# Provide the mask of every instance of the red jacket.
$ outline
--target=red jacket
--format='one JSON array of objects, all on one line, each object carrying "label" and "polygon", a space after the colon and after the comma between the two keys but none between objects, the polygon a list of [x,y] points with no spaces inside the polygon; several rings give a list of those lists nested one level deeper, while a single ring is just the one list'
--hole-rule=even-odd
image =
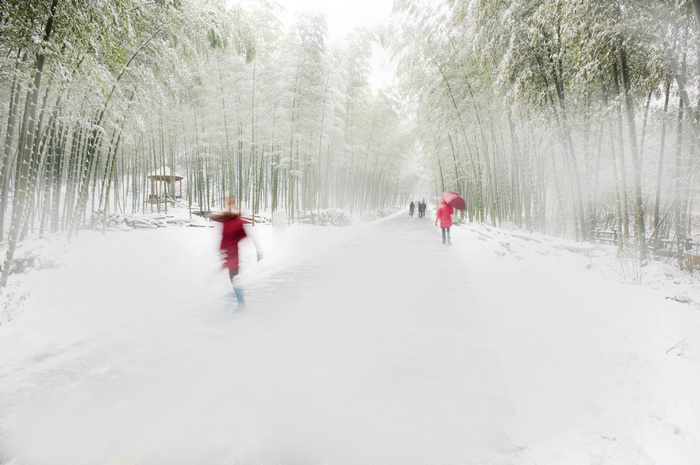
[{"label": "red jacket", "polygon": [[212,217],[212,219],[223,224],[223,228],[220,249],[223,253],[226,265],[230,269],[239,267],[238,243],[247,236],[244,226],[244,222],[237,213],[227,212],[223,213]]},{"label": "red jacket", "polygon": [[447,228],[452,226],[452,220],[451,216],[454,212],[454,209],[443,200],[440,206],[438,207],[436,217],[436,224],[439,219],[441,228]]}]

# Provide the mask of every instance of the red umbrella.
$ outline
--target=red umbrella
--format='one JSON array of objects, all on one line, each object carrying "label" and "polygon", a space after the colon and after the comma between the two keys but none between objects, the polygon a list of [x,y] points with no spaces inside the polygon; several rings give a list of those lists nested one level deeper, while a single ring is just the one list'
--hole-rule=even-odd
[{"label": "red umbrella", "polygon": [[453,192],[444,192],[442,195],[442,199],[449,205],[456,209],[462,210],[466,210],[466,204],[464,198],[458,194]]}]

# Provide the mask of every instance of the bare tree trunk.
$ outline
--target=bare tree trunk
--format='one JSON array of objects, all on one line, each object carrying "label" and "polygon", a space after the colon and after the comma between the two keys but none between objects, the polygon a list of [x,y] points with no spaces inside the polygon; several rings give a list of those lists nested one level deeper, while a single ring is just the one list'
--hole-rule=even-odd
[{"label": "bare tree trunk", "polygon": [[676,153],[675,162],[674,185],[674,196],[673,213],[675,228],[675,237],[679,252],[685,239],[683,225],[683,217],[682,198],[681,194],[682,190],[682,176],[683,128],[683,109],[684,105],[683,98],[679,102],[679,107],[676,136]]},{"label": "bare tree trunk", "polygon": [[[19,107],[20,87],[16,73],[11,84],[8,122],[5,136],[5,140],[0,158],[0,162],[3,166],[0,170],[0,241],[4,239],[4,222],[9,194],[10,171],[14,162],[14,158],[12,152],[12,147],[16,129],[18,109]],[[25,52],[23,62],[28,58]]]},{"label": "bare tree trunk", "polygon": [[635,218],[637,234],[637,244],[639,248],[639,258],[644,263],[647,259],[647,251],[646,234],[641,183],[641,170],[640,157],[637,142],[634,107],[631,92],[631,83],[630,79],[626,53],[624,48],[620,46],[620,60],[623,83],[625,90],[625,104],[627,115],[628,127],[631,149],[631,156],[633,172],[633,179],[635,199]]},{"label": "bare tree trunk", "polygon": [[[624,136],[622,110],[621,104],[617,106],[617,115],[618,143],[619,155],[617,158],[619,162],[619,167],[621,202],[622,226],[622,237],[617,240],[624,239],[625,243],[629,238],[629,216],[628,209],[629,203],[627,193],[627,186],[624,144]],[[613,68],[614,76],[614,81],[615,95],[619,98],[621,94],[619,82],[618,64],[616,62]]]},{"label": "bare tree trunk", "polygon": [[660,244],[660,239],[659,228],[661,224],[660,213],[660,207],[663,172],[663,166],[665,150],[666,128],[666,117],[668,109],[670,90],[670,81],[666,83],[664,93],[665,95],[663,113],[661,124],[661,135],[660,150],[657,168],[657,182],[654,209],[654,214],[652,238],[654,238],[654,247],[655,251],[658,251]]},{"label": "bare tree trunk", "polygon": [[[13,201],[12,217],[9,236],[7,252],[0,280],[0,286],[5,287],[9,276],[19,235],[23,226],[22,222],[24,217],[25,209],[29,200],[28,196],[30,169],[32,165],[33,139],[35,134],[38,99],[44,65],[46,57],[43,48],[37,56],[34,78],[29,104],[29,111],[24,115],[27,121],[25,142],[18,159],[20,170],[20,176]],[[49,42],[53,27],[53,23],[57,7],[58,0],[53,0],[51,5],[43,39],[44,46]]]},{"label": "bare tree trunk", "polygon": [[[622,233],[622,200],[620,192],[621,191],[619,182],[618,173],[615,150],[614,135],[612,128],[610,131],[610,144],[611,164],[613,172],[613,179],[615,198],[615,235],[617,239],[617,244],[618,254],[622,253],[624,249],[624,237]],[[608,91],[603,77],[601,74],[601,83],[603,94],[604,104],[606,108],[609,108],[609,102]]]},{"label": "bare tree trunk", "polygon": [[[523,210],[522,202],[524,185],[521,174],[520,159],[521,159],[519,142],[513,121],[511,111],[508,111],[508,120],[511,139],[512,177],[511,183],[512,195],[512,204],[513,218],[517,226],[522,228]],[[527,217],[530,215],[524,215]]]}]

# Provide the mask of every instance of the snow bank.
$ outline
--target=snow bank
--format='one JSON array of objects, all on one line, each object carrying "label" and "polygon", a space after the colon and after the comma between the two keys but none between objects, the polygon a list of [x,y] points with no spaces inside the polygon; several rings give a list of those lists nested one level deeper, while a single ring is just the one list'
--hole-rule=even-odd
[{"label": "snow bank", "polygon": [[[700,412],[696,392],[700,385],[699,299],[695,280],[676,269],[656,262],[631,274],[632,264],[614,258],[614,251],[602,246],[588,246],[556,239],[476,225],[457,229],[459,254],[471,265],[471,282],[485,311],[492,334],[498,341],[499,359],[508,384],[517,419],[509,432],[514,443],[530,451],[539,464],[700,464]],[[676,296],[685,296],[684,304]]]}]

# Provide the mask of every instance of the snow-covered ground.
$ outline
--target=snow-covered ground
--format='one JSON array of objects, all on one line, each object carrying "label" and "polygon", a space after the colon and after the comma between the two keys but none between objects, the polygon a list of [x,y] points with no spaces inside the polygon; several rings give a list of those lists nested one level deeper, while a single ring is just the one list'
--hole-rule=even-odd
[{"label": "snow-covered ground", "polygon": [[44,253],[63,265],[15,277],[9,289],[14,306],[25,295],[20,307],[4,307],[12,319],[0,325],[0,464],[417,464],[653,464],[688,465],[700,463],[700,340],[700,292],[693,278],[658,262],[641,269],[605,248],[479,225],[453,227],[451,247],[442,245],[432,218],[410,218],[404,212],[376,222],[344,228],[255,226],[254,232],[266,255],[257,263],[251,241],[244,245],[243,278],[249,305],[241,312],[229,313],[230,283],[217,258],[218,229],[202,221],[201,226],[100,233],[82,232],[66,254],[62,244],[47,245]]}]

